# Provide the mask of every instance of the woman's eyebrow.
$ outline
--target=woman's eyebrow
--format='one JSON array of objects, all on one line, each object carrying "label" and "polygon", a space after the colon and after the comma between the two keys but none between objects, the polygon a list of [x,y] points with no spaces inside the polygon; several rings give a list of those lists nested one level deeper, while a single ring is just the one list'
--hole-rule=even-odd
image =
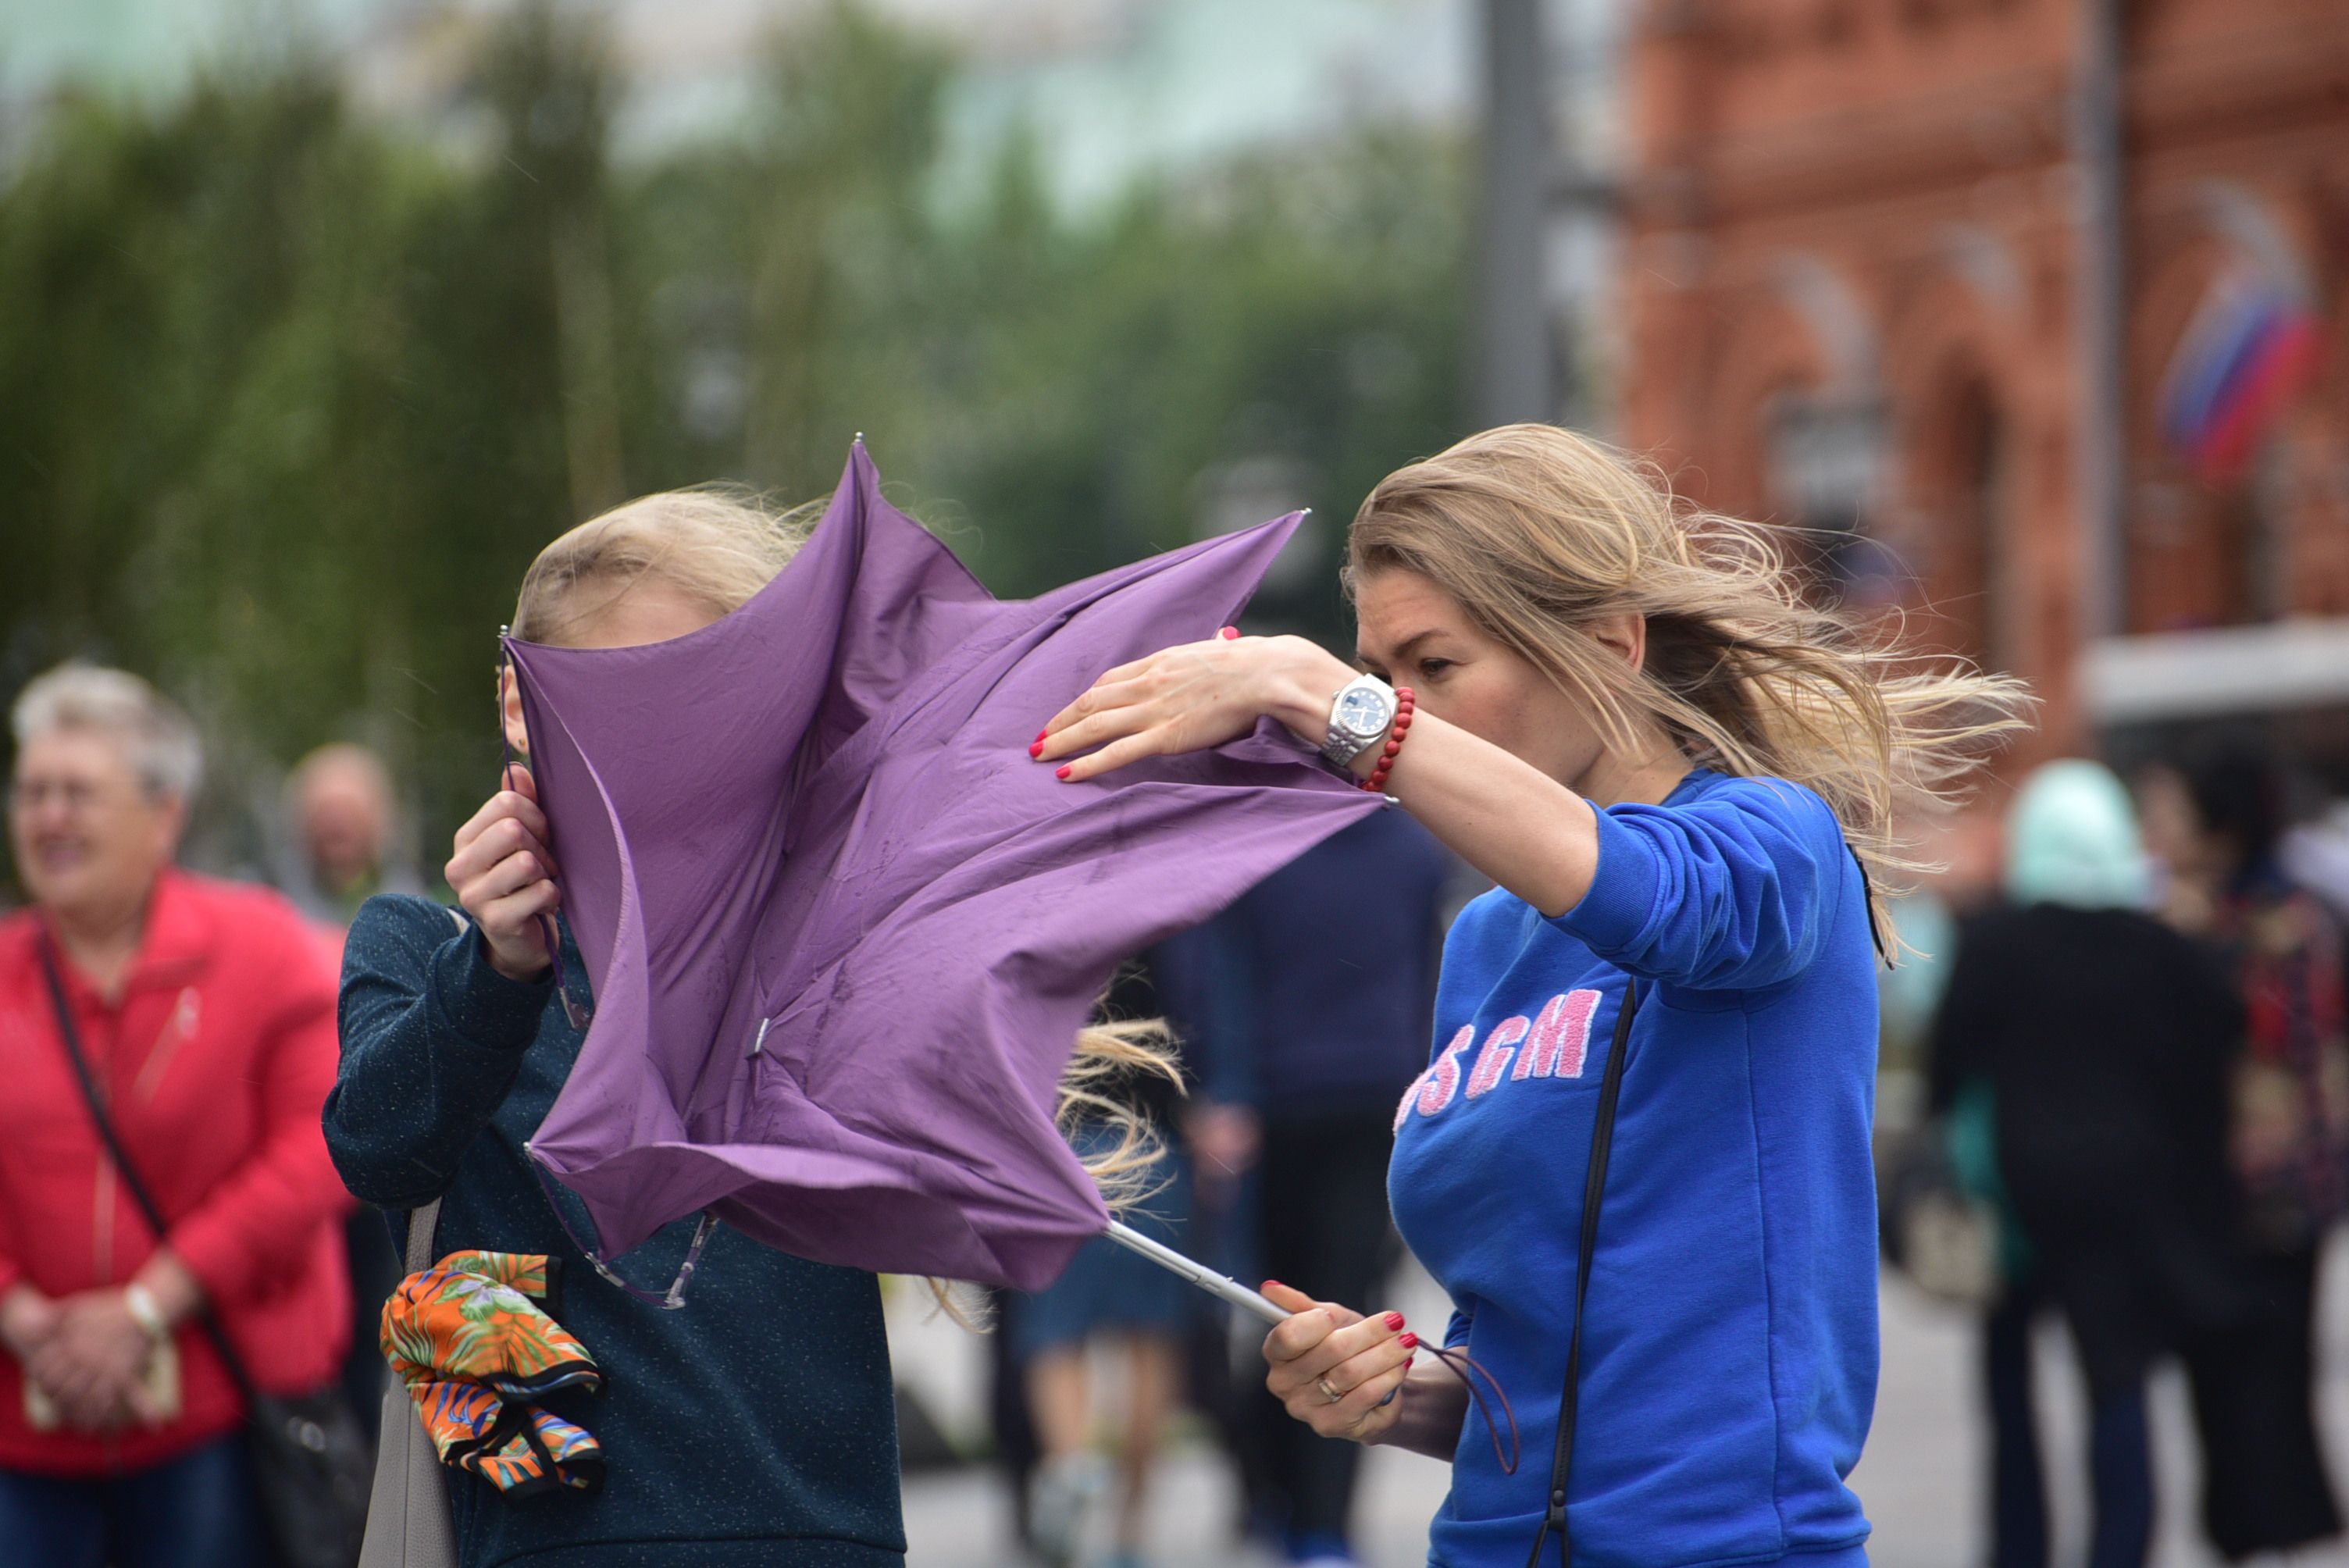
[{"label": "woman's eyebrow", "polygon": [[1423,643],[1440,634],[1439,628],[1426,628],[1400,642],[1396,648],[1394,662],[1398,664],[1408,663],[1413,650]]}]

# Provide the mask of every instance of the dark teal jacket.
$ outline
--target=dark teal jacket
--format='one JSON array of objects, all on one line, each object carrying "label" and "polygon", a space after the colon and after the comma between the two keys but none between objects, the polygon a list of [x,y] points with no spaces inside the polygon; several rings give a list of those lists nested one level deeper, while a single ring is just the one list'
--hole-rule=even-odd
[{"label": "dark teal jacket", "polygon": [[[326,1142],[347,1185],[360,1199],[399,1212],[443,1198],[434,1253],[476,1248],[549,1254],[563,1261],[559,1317],[601,1362],[608,1379],[602,1393],[555,1395],[548,1406],[598,1438],[608,1467],[603,1490],[507,1500],[470,1473],[450,1472],[464,1568],[528,1562],[583,1568],[902,1568],[904,1546],[892,1385],[877,1281],[866,1273],[807,1263],[718,1227],[677,1312],[636,1300],[598,1277],[565,1235],[523,1152],[572,1069],[582,1043],[547,981],[522,985],[495,972],[473,931],[459,932],[447,909],[417,896],[370,899],[349,931],[340,995],[341,1067],[324,1114]],[[626,1278],[658,1292],[674,1277],[693,1226],[670,1225],[619,1264]],[[565,970],[584,988],[582,962],[565,933]],[[592,1235],[583,1208],[564,1193],[573,1230]]]}]

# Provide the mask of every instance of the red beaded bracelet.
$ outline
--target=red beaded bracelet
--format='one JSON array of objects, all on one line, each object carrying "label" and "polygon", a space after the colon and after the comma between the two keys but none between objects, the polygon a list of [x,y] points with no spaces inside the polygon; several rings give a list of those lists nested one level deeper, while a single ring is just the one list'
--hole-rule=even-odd
[{"label": "red beaded bracelet", "polygon": [[1376,792],[1382,789],[1410,727],[1415,702],[1414,693],[1411,687],[1396,687],[1397,711],[1381,756],[1371,775],[1360,785],[1364,790]]}]

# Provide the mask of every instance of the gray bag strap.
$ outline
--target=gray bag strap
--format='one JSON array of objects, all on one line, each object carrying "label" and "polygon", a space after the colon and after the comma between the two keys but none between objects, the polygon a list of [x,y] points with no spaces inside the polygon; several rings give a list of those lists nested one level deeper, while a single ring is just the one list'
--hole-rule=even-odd
[{"label": "gray bag strap", "polygon": [[[450,1480],[436,1448],[405,1385],[391,1379],[383,1397],[376,1468],[366,1533],[358,1568],[458,1568],[458,1548],[450,1501]],[[410,1212],[406,1261],[410,1274],[430,1266],[441,1202],[438,1199]]]},{"label": "gray bag strap", "polygon": [[413,1274],[430,1268],[435,1261],[434,1247],[438,1222],[443,1200],[437,1198],[429,1203],[410,1212],[405,1261],[407,1274]]}]

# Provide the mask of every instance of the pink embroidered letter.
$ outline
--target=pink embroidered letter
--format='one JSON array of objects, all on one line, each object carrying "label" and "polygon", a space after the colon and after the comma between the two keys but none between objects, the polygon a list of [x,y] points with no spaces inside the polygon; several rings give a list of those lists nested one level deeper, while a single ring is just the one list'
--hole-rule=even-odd
[{"label": "pink embroidered letter", "polygon": [[1591,1018],[1602,994],[1593,989],[1578,989],[1553,997],[1542,1010],[1533,1026],[1529,1041],[1518,1056],[1512,1079],[1537,1077],[1579,1078],[1582,1074]]},{"label": "pink embroidered letter", "polygon": [[1418,1097],[1429,1075],[1427,1070],[1423,1069],[1404,1090],[1397,1108],[1393,1124],[1393,1130],[1399,1132]]},{"label": "pink embroidered letter", "polygon": [[1526,1037],[1530,1022],[1521,1016],[1508,1017],[1496,1024],[1485,1041],[1467,1081],[1465,1092],[1469,1099],[1478,1098],[1498,1085],[1517,1043]]},{"label": "pink embroidered letter", "polygon": [[1424,1076],[1418,1098],[1418,1108],[1422,1116],[1433,1116],[1446,1108],[1452,1101],[1459,1086],[1461,1075],[1457,1058],[1473,1043],[1475,1033],[1473,1026],[1464,1026],[1439,1055]]}]

